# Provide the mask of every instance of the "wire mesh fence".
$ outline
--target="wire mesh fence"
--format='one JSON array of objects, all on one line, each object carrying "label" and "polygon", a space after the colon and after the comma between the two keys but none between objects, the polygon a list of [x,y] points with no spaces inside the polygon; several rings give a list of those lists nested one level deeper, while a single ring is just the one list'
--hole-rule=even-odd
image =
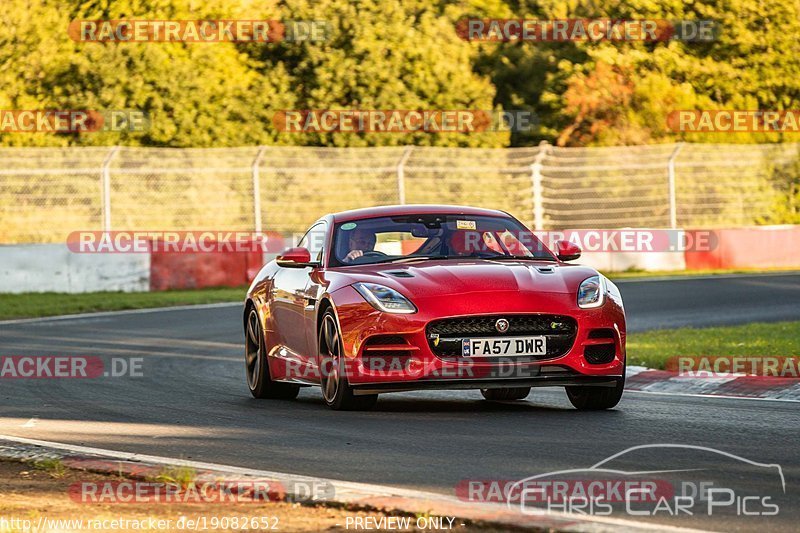
[{"label": "wire mesh fence", "polygon": [[499,149],[413,147],[337,148],[295,147],[258,147],[203,149],[130,148],[0,148],[0,243],[62,242],[70,232],[107,230],[152,231],[208,230],[299,232],[324,213],[366,206],[405,203],[465,204],[506,210],[536,229],[647,227],[717,227],[780,223],[797,218],[796,196],[800,171],[800,143],[758,145],[680,144],[598,148],[559,148],[543,143],[537,147]]}]

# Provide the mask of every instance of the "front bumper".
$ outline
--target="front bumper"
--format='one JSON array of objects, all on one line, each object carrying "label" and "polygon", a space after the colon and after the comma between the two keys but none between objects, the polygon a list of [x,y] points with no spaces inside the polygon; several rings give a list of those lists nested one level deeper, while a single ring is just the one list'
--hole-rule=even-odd
[{"label": "front bumper", "polygon": [[617,385],[619,377],[607,376],[588,376],[560,371],[552,374],[548,369],[544,369],[542,374],[528,378],[482,378],[460,379],[428,379],[409,381],[367,383],[351,385],[356,395],[423,390],[448,390],[505,388],[514,387],[536,387],[585,385],[603,387],[613,387]]},{"label": "front bumper", "polygon": [[[370,305],[351,287],[345,287],[335,292],[336,310],[341,327],[349,384],[359,393],[438,389],[468,389],[509,387],[582,385],[613,386],[623,374],[625,357],[625,315],[620,303],[609,298],[601,308],[579,309],[573,295],[557,293],[538,293],[526,299],[519,292],[455,295],[444,302],[415,299],[419,312],[408,315],[398,315],[379,312]],[[485,316],[559,315],[574,319],[577,326],[571,346],[561,355],[538,358],[517,358],[501,357],[490,360],[478,360],[460,357],[443,357],[433,352],[427,327],[431,322],[447,318]],[[590,356],[598,352],[598,348],[607,355],[600,358]]]}]

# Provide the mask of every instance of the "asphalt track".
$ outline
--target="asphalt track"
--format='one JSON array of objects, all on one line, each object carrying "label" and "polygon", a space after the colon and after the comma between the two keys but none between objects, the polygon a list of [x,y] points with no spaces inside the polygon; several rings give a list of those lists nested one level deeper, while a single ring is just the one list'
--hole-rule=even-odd
[{"label": "asphalt track", "polygon": [[[252,400],[244,383],[239,306],[210,307],[0,324],[1,355],[88,355],[142,358],[143,376],[86,380],[75,379],[7,380],[0,382],[0,434],[338,479],[401,486],[453,494],[455,485],[466,479],[515,480],[556,470],[585,468],[631,446],[666,443],[714,448],[759,463],[780,465],[786,481],[786,493],[777,490],[775,469],[756,467],[738,459],[681,447],[643,450],[626,455],[624,470],[702,469],[720,486],[738,485],[744,493],[773,495],[781,507],[777,517],[742,517],[726,513],[673,517],[664,512],[655,519],[660,523],[720,530],[797,530],[800,465],[797,442],[800,419],[798,403],[671,396],[628,393],[615,411],[584,413],[571,409],[562,389],[535,389],[526,402],[489,404],[475,391],[408,393],[384,396],[371,412],[332,412],[325,407],[317,389],[303,389],[297,402]],[[748,322],[800,319],[800,275],[782,275],[620,283],[632,330],[689,325],[706,326]]]},{"label": "asphalt track", "polygon": [[800,272],[796,273],[753,275],[728,275],[679,279],[667,279],[660,281],[629,279],[618,283],[625,303],[629,331],[685,327],[700,327],[723,326],[756,322],[767,322],[800,320]]}]

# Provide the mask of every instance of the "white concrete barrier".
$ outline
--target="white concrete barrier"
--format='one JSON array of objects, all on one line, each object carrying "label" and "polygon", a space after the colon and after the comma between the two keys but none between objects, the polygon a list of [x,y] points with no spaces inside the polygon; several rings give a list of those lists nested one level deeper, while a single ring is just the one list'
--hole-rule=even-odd
[{"label": "white concrete barrier", "polygon": [[150,268],[150,254],[79,254],[71,252],[64,244],[32,244],[24,245],[0,246],[0,293],[53,292],[79,293],[101,291],[113,291],[136,292],[149,290]]},{"label": "white concrete barrier", "polygon": [[621,252],[584,252],[577,263],[584,264],[604,272],[620,272],[628,270],[669,271],[684,270],[686,266],[685,256],[684,252]]}]

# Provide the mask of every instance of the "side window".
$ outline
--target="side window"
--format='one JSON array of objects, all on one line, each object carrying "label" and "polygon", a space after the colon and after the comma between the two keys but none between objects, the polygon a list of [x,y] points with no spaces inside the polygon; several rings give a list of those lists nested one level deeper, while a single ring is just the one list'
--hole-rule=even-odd
[{"label": "side window", "polygon": [[310,253],[312,261],[316,261],[321,262],[323,257],[323,253],[325,242],[326,224],[323,222],[313,226],[308,231],[301,239],[297,246],[307,248]]}]

